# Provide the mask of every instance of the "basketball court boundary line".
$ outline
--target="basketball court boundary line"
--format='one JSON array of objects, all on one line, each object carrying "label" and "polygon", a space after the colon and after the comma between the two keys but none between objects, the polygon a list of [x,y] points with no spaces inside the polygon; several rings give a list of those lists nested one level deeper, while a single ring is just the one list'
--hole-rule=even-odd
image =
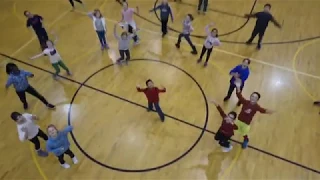
[{"label": "basketball court boundary line", "polygon": [[[255,147],[250,145],[247,148],[255,150],[262,153],[266,155],[268,155],[280,160],[307,170],[311,171],[315,173],[320,174],[320,170],[317,170],[304,165],[282,157],[269,152]],[[139,104],[113,94],[106,92],[96,88],[89,85],[82,85],[88,88],[108,95],[115,98],[122,100],[126,102],[143,108],[147,108],[146,106]],[[50,74],[55,74],[52,72],[42,68],[23,61],[7,55],[0,53],[1,56],[8,58],[20,63],[34,68]],[[202,130],[202,128],[198,126],[172,116],[168,115],[165,115],[170,118],[198,129]],[[64,79],[77,84],[81,85],[82,83],[67,77],[61,76],[59,75],[60,78]],[[211,134],[216,134],[216,133],[210,130],[206,129],[205,130],[205,131]],[[243,144],[242,143],[236,140],[232,139],[230,140],[236,143],[241,144]]]}]

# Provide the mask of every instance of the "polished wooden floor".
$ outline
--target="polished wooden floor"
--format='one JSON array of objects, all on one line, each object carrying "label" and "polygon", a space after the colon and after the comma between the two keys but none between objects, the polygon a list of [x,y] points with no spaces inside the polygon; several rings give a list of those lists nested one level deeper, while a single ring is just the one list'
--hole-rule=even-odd
[{"label": "polished wooden floor", "polygon": [[[75,145],[71,138],[72,149],[81,162],[67,170],[61,168],[54,156],[43,158],[36,157],[29,142],[19,143],[15,125],[9,116],[12,111],[24,111],[12,87],[9,91],[1,90],[0,149],[0,179],[168,179],[320,179],[319,109],[312,106],[312,101],[319,98],[320,80],[319,63],[320,53],[320,40],[286,43],[280,43],[319,36],[320,0],[309,1],[297,0],[295,1],[271,1],[273,14],[283,25],[281,31],[270,24],[264,39],[265,43],[279,42],[265,45],[258,53],[253,46],[248,47],[240,43],[223,42],[222,46],[214,51],[207,69],[196,64],[197,57],[190,54],[190,49],[184,41],[181,50],[177,51],[174,46],[177,34],[171,30],[168,37],[161,39],[160,27],[135,16],[135,20],[140,28],[141,44],[132,49],[132,58],[157,60],[172,64],[186,71],[199,83],[208,99],[213,97],[221,103],[228,87],[228,71],[246,57],[252,58],[251,73],[243,94],[248,97],[252,91],[259,91],[262,95],[260,105],[277,111],[272,115],[257,115],[252,126],[250,148],[242,150],[239,144],[234,143],[234,149],[229,153],[223,153],[213,138],[213,134],[206,131],[197,145],[184,157],[169,166],[154,171],[129,173],[109,169],[96,164],[84,155]],[[72,106],[71,121],[76,139],[86,153],[99,162],[115,168],[131,170],[141,170],[156,167],[172,161],[190,149],[200,136],[206,120],[206,108],[203,96],[197,85],[186,73],[165,63],[138,60],[132,62],[126,67],[112,66],[103,70],[91,78],[78,92]],[[46,57],[31,61],[29,57],[39,53],[38,43],[32,32],[25,28],[24,9],[39,14],[45,18],[45,24],[50,31],[55,31],[59,36],[57,47],[65,62],[73,72],[71,79],[81,83],[98,70],[113,63],[118,56],[117,43],[112,33],[113,24],[120,19],[120,5],[113,0],[85,1],[87,9],[100,8],[107,21],[108,32],[107,37],[112,49],[101,54],[98,41],[89,18],[85,16],[77,3],[77,12],[70,12],[70,6],[67,0],[2,0],[0,4],[0,52],[16,58],[29,65],[2,57],[0,61],[2,70],[0,81],[3,86],[6,82],[5,63],[13,61],[22,68],[34,73],[35,77],[29,81],[35,87],[53,103],[57,105],[57,109],[53,111],[48,110],[37,100],[29,96],[30,108],[28,112],[38,115],[40,119],[39,125],[44,129],[52,123],[61,128],[66,125],[70,102],[80,85],[67,79],[53,80],[51,74],[41,70],[54,71]],[[219,29],[221,35],[237,29],[246,23],[246,19],[239,17],[249,12],[254,2],[250,0],[241,0],[227,1],[209,0],[210,11],[205,15],[196,15],[196,8],[197,0],[184,0],[182,4],[171,2],[175,17],[175,22],[169,26],[180,31],[182,21],[187,12],[194,14],[195,35],[204,35],[204,26],[213,21]],[[168,89],[167,93],[161,95],[161,106],[169,118],[162,124],[155,113],[147,113],[143,107],[146,103],[144,95],[136,92],[135,84],[143,84],[149,77],[158,85],[163,85]],[[240,31],[221,37],[222,41],[246,42],[254,25],[254,20],[250,20]],[[131,6],[139,5],[142,17],[159,24],[154,14],[147,11],[153,7],[154,0],[129,0]],[[213,105],[209,104],[209,116],[206,130],[216,132],[221,120]],[[236,97],[232,97],[231,102],[222,105],[227,112],[235,108]],[[253,11],[259,11],[267,1],[258,0]],[[192,38],[199,51],[204,39]],[[234,140],[242,141],[241,137],[236,133]],[[184,120],[187,124],[174,119]]]}]

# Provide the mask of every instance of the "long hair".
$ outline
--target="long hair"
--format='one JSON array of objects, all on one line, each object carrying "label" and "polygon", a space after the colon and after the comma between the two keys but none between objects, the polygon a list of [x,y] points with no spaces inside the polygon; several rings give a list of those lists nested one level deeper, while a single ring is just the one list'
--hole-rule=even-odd
[{"label": "long hair", "polygon": [[218,29],[217,28],[213,28],[211,31],[211,32],[216,31],[216,38],[218,38]]},{"label": "long hair", "polygon": [[8,75],[11,74],[13,69],[16,68],[18,69],[17,65],[13,63],[7,63],[6,66],[6,72]]},{"label": "long hair", "polygon": [[97,18],[102,18],[103,16],[100,10],[99,9],[95,9],[93,13],[93,14],[96,18],[96,14],[99,12],[100,13],[100,17]]}]

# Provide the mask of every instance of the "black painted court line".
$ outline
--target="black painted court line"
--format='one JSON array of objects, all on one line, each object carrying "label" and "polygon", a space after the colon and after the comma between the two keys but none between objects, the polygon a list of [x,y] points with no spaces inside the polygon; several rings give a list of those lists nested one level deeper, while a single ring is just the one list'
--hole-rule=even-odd
[{"label": "black painted court line", "polygon": [[[271,153],[264,150],[262,150],[253,146],[249,145],[248,148],[250,148],[262,153],[270,156],[288,163],[313,172],[319,174],[320,174],[320,171],[306,166],[302,164],[295,162],[279,156]],[[59,76],[64,79],[78,84],[97,91],[102,93],[116,98],[132,104],[143,108],[147,108],[147,107],[118,96],[104,91],[98,89],[91,86],[82,84],[82,83],[66,77],[62,76]],[[20,63],[34,68],[50,74],[55,74],[51,72],[42,68],[38,67],[23,61],[7,55],[2,53],[0,53],[0,55],[4,57]],[[189,123],[185,121],[169,115],[165,115],[168,117],[198,129],[203,130],[202,128],[193,124]],[[216,134],[215,132],[205,129],[205,131],[211,134]],[[242,143],[236,140],[230,139],[234,142],[239,144],[243,144]]]},{"label": "black painted court line", "polygon": [[[318,39],[320,38],[320,34],[319,36],[310,37],[302,39],[292,40],[283,41],[273,42],[263,42],[262,45],[275,45],[290,44],[302,42]],[[220,39],[221,42],[232,44],[241,44],[245,45],[247,44],[243,41],[238,41],[222,40]],[[150,20],[142,16],[135,13],[136,16],[152,24],[160,27],[161,25]],[[246,23],[237,29],[228,33],[225,33],[218,36],[222,37],[221,36],[229,35],[242,29],[248,22],[246,22]],[[205,39],[206,37],[207,36],[196,35],[192,35],[191,33],[191,36],[196,38]],[[168,27],[170,31],[177,33],[181,33],[178,31]],[[253,12],[255,4],[254,4],[251,13]],[[118,0],[115,0],[120,4],[122,3]],[[248,33],[248,37],[252,34],[250,33],[252,32]],[[159,21],[159,18],[157,14],[156,14],[157,17]],[[255,0],[255,3],[258,1],[259,0]],[[254,44],[258,44],[256,43],[251,43]]]}]

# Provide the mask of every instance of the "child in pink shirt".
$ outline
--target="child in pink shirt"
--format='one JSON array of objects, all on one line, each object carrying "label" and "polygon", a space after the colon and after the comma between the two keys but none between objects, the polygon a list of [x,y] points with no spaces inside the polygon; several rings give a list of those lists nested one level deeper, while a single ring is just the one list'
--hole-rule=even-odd
[{"label": "child in pink shirt", "polygon": [[127,2],[123,2],[122,18],[121,21],[122,22],[126,25],[127,31],[132,34],[134,34],[133,39],[135,44],[139,44],[139,38],[137,34],[136,33],[137,29],[136,24],[133,17],[135,12],[139,14],[139,9],[140,8],[136,7],[136,11],[134,8],[129,8]]}]

